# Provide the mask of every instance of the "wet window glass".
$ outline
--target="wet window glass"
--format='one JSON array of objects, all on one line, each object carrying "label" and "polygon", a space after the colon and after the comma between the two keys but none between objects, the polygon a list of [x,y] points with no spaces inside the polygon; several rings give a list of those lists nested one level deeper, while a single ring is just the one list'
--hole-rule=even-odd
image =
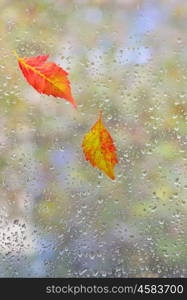
[{"label": "wet window glass", "polygon": [[[0,21],[0,128],[0,277],[180,277],[187,276],[186,266],[186,220],[187,214],[186,191],[187,187],[186,176],[186,80],[187,76],[186,25],[187,0],[163,0],[91,0],[35,0],[31,1],[15,0],[0,0]],[[20,58],[50,55],[47,62],[53,62],[67,72],[73,98],[77,105],[77,109],[66,99],[40,93],[26,79],[19,65],[14,50]],[[95,168],[86,158],[82,145],[84,138],[98,120],[102,111],[102,123],[112,138],[111,151],[115,145],[117,162],[110,169],[115,175],[108,174],[96,165]],[[48,84],[55,78],[51,75]],[[106,146],[105,142],[99,149]]]}]

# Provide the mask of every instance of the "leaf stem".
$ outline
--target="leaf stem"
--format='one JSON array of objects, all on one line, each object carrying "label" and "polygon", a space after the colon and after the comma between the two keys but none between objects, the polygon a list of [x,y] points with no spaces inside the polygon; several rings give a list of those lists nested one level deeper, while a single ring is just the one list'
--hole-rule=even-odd
[{"label": "leaf stem", "polygon": [[12,53],[16,56],[17,60],[19,57],[16,51],[17,50],[13,50]]},{"label": "leaf stem", "polygon": [[102,117],[102,109],[99,113],[99,118],[101,121]]}]

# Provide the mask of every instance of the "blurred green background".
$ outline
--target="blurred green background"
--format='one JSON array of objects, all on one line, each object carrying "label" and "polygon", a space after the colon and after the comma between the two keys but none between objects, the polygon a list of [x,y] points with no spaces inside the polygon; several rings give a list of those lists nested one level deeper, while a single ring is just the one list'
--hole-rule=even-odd
[{"label": "blurred green background", "polygon": [[[186,27],[187,21],[187,0],[73,0],[34,0],[30,1],[16,0],[0,0],[0,28],[1,32],[0,47],[0,127],[0,191],[0,277],[180,277],[187,276],[187,242],[186,161],[186,113],[187,43]],[[20,57],[50,54],[50,60],[55,62],[69,72],[73,94],[78,106],[77,111],[67,102],[62,99],[41,95],[28,85],[19,69],[11,50],[16,50]],[[83,137],[97,120],[99,110],[103,111],[104,124],[111,134],[118,150],[119,163],[115,168],[116,180],[112,181],[85,160],[81,147]]]}]

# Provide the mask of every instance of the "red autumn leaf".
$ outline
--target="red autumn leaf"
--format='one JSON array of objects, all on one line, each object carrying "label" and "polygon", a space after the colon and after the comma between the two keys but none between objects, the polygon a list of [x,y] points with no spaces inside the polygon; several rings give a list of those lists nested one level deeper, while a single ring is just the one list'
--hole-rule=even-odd
[{"label": "red autumn leaf", "polygon": [[116,149],[111,136],[107,129],[104,126],[102,120],[102,114],[101,112],[98,120],[91,129],[85,136],[82,145],[86,160],[90,161],[90,162],[93,167],[97,167],[101,170],[108,176],[112,179],[115,179],[114,171],[114,167],[118,162],[116,153]]},{"label": "red autumn leaf", "polygon": [[49,56],[26,57],[21,58],[14,52],[17,58],[19,66],[24,76],[30,85],[34,88],[40,93],[57,97],[63,98],[72,103],[75,108],[77,106],[72,96],[71,92],[70,83],[67,77],[68,73],[60,67],[53,62],[46,62]]}]

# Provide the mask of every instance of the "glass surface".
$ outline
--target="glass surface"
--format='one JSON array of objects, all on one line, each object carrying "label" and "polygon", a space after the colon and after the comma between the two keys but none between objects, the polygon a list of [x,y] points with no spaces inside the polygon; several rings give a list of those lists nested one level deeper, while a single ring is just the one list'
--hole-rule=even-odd
[{"label": "glass surface", "polygon": [[[0,0],[0,128],[0,277],[180,277],[187,276],[187,250],[186,153],[186,138],[187,130],[186,122],[187,37],[186,32],[187,0],[177,0],[91,0],[44,0],[20,1]],[[68,102],[62,99],[39,94],[27,83],[18,66],[13,50],[16,50],[20,57],[26,56],[49,55],[49,60],[55,62],[69,72],[73,96],[78,105],[78,109],[74,109]],[[81,146],[83,138],[96,121],[100,110],[103,110],[103,122],[113,138],[117,151],[119,163],[115,167],[116,180],[112,180],[86,161]]]}]

